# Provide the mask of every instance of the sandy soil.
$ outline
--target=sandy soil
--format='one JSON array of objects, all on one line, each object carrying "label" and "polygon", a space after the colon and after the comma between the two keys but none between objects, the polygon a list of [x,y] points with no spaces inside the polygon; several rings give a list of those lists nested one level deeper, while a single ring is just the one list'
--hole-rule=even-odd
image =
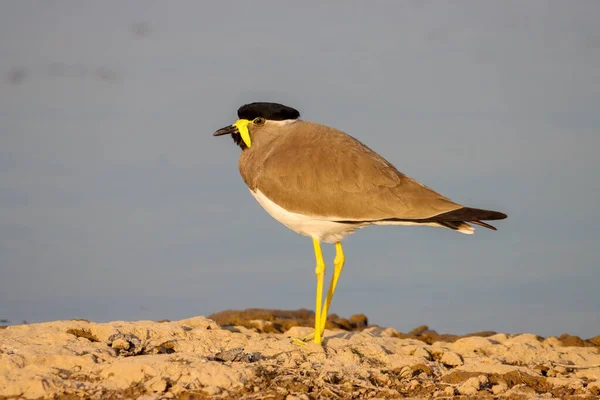
[{"label": "sandy soil", "polygon": [[[366,319],[359,316],[348,319],[348,328],[362,331],[327,330],[324,347],[310,343],[300,348],[290,343],[290,336],[301,337],[312,331],[309,327],[293,326],[283,333],[277,331],[284,326],[269,319],[241,320],[239,325],[228,324],[221,313],[221,326],[209,318],[199,317],[178,321],[151,321],[96,323],[83,320],[74,320],[12,326],[0,330],[0,398],[141,398],[145,399],[174,398],[248,398],[252,399],[381,398],[423,398],[534,399],[600,399],[600,351],[595,342],[567,336],[544,338],[531,334],[514,335],[486,333],[480,335],[431,340],[433,331],[421,328],[416,333],[402,334],[391,328],[365,327]],[[424,340],[423,333],[429,333],[429,340]]]}]

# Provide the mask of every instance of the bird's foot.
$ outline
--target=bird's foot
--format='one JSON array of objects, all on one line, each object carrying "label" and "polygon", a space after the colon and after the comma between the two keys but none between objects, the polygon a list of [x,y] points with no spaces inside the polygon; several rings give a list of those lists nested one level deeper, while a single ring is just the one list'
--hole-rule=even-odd
[{"label": "bird's foot", "polygon": [[314,332],[307,335],[302,338],[291,337],[290,339],[292,344],[293,344],[300,347],[305,345],[311,341],[313,341],[315,337]]}]

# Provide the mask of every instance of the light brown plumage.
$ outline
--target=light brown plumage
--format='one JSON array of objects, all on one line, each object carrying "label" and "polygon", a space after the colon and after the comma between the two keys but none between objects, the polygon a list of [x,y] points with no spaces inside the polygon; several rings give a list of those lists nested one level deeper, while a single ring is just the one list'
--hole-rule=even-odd
[{"label": "light brown plumage", "polygon": [[428,219],[463,207],[400,172],[390,163],[356,139],[336,129],[314,123],[299,120],[285,125],[268,122],[262,126],[252,126],[250,132],[253,142],[252,147],[244,150],[239,158],[239,170],[244,180],[252,191],[259,190],[272,201],[289,211],[305,215],[343,221],[373,221],[389,219],[410,220]]}]

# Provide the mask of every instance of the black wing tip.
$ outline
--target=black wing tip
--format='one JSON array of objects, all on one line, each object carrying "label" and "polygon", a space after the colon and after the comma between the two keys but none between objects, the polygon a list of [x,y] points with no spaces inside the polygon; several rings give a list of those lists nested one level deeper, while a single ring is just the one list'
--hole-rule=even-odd
[{"label": "black wing tip", "polygon": [[481,221],[488,220],[499,220],[506,219],[507,215],[503,213],[495,211],[465,207],[437,215],[433,217],[422,219],[384,218],[386,219],[357,221],[349,220],[339,220],[334,222],[350,224],[359,224],[386,221],[404,221],[418,223],[429,223],[434,222],[451,229],[455,230],[459,230],[462,224],[471,223],[496,231],[496,227]]},{"label": "black wing tip", "polygon": [[501,212],[497,212],[493,211],[497,216],[498,217],[494,219],[500,220],[505,219],[508,217],[507,214]]},{"label": "black wing tip", "polygon": [[467,207],[462,207],[462,208],[438,215],[432,218],[433,219],[451,220],[460,221],[476,221],[495,220],[499,220],[506,219],[507,215],[503,213],[495,211],[482,209],[478,209]]},{"label": "black wing tip", "polygon": [[497,228],[484,222],[486,220],[499,220],[506,219],[507,215],[503,213],[495,211],[465,207],[445,213],[444,213],[431,218],[432,221],[437,222],[445,226],[449,223],[454,222],[466,222],[478,225],[492,230],[497,231]]}]

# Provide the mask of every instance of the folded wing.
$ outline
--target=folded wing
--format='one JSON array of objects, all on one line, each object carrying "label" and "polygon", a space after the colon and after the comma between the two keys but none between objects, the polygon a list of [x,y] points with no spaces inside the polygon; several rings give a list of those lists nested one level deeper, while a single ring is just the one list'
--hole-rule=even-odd
[{"label": "folded wing", "polygon": [[[427,219],[464,208],[458,204],[400,172],[391,164],[359,141],[335,129],[302,121],[305,126],[301,129],[300,123],[273,143],[267,156],[254,162],[262,163],[261,168],[249,168],[255,171],[252,176],[244,177],[250,187],[258,187],[262,193],[274,202],[289,211],[331,220],[356,221],[371,221],[388,219],[415,220]],[[312,125],[308,130],[306,124]]]}]

